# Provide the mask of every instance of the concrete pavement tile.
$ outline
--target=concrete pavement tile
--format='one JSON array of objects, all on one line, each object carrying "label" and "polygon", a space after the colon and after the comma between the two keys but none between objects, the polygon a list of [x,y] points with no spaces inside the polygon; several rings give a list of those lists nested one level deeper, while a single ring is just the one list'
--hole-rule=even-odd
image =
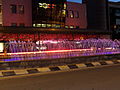
[{"label": "concrete pavement tile", "polygon": [[43,72],[47,72],[52,71],[48,68],[37,68],[38,71]]},{"label": "concrete pavement tile", "polygon": [[17,75],[22,74],[28,74],[27,70],[14,70],[14,71]]}]

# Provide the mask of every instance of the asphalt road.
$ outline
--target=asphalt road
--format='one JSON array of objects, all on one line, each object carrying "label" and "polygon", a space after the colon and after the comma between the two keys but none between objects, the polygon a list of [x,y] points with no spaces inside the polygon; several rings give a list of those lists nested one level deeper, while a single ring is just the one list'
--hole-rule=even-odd
[{"label": "asphalt road", "polygon": [[116,66],[115,66],[99,68],[88,69],[80,70],[70,71],[66,72],[52,73],[41,75],[35,75],[20,77],[10,78],[4,79],[0,79],[0,90],[120,90],[120,65]]}]

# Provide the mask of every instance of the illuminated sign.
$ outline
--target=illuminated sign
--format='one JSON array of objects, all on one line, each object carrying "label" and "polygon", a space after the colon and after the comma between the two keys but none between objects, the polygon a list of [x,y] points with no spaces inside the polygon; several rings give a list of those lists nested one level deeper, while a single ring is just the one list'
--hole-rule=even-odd
[{"label": "illuminated sign", "polygon": [[43,3],[39,3],[39,7],[46,8],[44,9],[50,8],[54,8],[55,6],[55,4],[51,4]]},{"label": "illuminated sign", "polygon": [[2,42],[0,42],[0,52],[3,52],[4,48],[4,43]]}]

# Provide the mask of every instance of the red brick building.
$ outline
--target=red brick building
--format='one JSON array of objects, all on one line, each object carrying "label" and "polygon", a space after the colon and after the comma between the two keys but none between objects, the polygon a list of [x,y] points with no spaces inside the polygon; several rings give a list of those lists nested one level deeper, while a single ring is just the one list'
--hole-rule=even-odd
[{"label": "red brick building", "polygon": [[65,25],[67,25],[64,27],[69,28],[83,28],[81,29],[86,28],[87,28],[87,22],[86,17],[87,19],[86,14],[86,5],[84,4],[72,2],[67,2],[67,9],[66,14],[67,12],[66,17]]},{"label": "red brick building", "polygon": [[0,24],[3,26],[28,26],[26,27],[32,26],[32,16],[31,12],[32,14],[31,0],[2,0],[1,3],[1,8],[2,6],[1,10],[2,8],[0,16],[1,17]]},{"label": "red brick building", "polygon": [[[32,0],[0,0],[0,25],[3,26],[16,26],[14,27],[0,27],[0,41],[18,40],[25,41],[32,40],[30,41],[47,40],[56,40],[60,39],[67,40],[75,40],[91,38],[110,38],[111,32],[107,31],[102,31],[99,29],[94,29],[96,30],[91,29],[87,29],[87,22],[86,5],[84,4],[69,2],[65,3],[67,2],[62,3],[61,7],[58,6],[59,7],[59,11],[58,11],[57,6],[58,5],[52,4],[54,13],[58,12],[59,13],[59,14],[55,14],[51,13],[52,9],[50,12],[50,14],[51,18],[46,18],[48,19],[47,21],[45,17],[43,21],[42,19],[40,23],[39,17],[41,17],[38,15],[43,13],[37,9],[36,11],[37,13],[33,14],[33,13],[35,10],[33,7],[42,9],[43,12],[48,9],[48,10],[52,8],[48,8],[50,4],[45,0],[46,2],[42,2],[42,4],[40,1],[34,5],[33,6]],[[63,14],[63,18],[56,18],[57,21],[59,21],[59,22],[55,22],[54,17],[58,17],[56,16],[58,15],[61,17]],[[33,21],[33,17],[37,17],[38,18],[38,22],[37,23],[37,19],[34,20],[36,20],[35,22]],[[67,28],[75,28],[73,29],[65,29]],[[52,23],[51,23],[49,19],[51,19]],[[34,22],[36,24],[34,27]],[[60,24],[63,26],[65,27],[62,27],[60,25]],[[26,28],[22,27],[24,26],[28,28]],[[44,17],[45,15],[46,14],[42,15]],[[21,28],[18,27],[21,26]],[[47,13],[49,14],[48,11]],[[65,17],[65,21],[64,18],[64,17]],[[59,25],[60,27],[58,27]],[[51,16],[52,15],[54,16]],[[42,26],[44,27],[41,27]],[[55,27],[52,27],[53,26]],[[32,27],[34,28],[31,28]]]},{"label": "red brick building", "polygon": [[[0,16],[0,25],[3,26],[24,26],[28,27],[35,26],[31,24],[33,23],[32,18],[35,16],[33,15],[32,14],[32,0],[0,0],[0,7],[1,11]],[[76,3],[72,2],[67,2],[66,18],[65,19],[65,28],[79,28],[83,29],[84,27],[84,30],[87,26],[86,13],[86,8],[85,4]]]}]

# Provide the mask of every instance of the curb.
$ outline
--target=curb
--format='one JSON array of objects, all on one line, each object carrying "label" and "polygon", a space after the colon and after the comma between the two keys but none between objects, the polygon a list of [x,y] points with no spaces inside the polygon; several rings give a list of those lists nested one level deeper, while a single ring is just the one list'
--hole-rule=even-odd
[{"label": "curb", "polygon": [[82,70],[82,68],[95,67],[103,66],[107,65],[120,64],[120,60],[114,60],[112,61],[107,61],[93,62],[87,63],[75,64],[69,65],[59,66],[51,67],[37,68],[29,69],[15,70],[8,70],[0,71],[0,77],[17,76],[20,75],[32,74],[37,73],[42,73],[54,71],[63,71],[73,69],[81,68]]}]

